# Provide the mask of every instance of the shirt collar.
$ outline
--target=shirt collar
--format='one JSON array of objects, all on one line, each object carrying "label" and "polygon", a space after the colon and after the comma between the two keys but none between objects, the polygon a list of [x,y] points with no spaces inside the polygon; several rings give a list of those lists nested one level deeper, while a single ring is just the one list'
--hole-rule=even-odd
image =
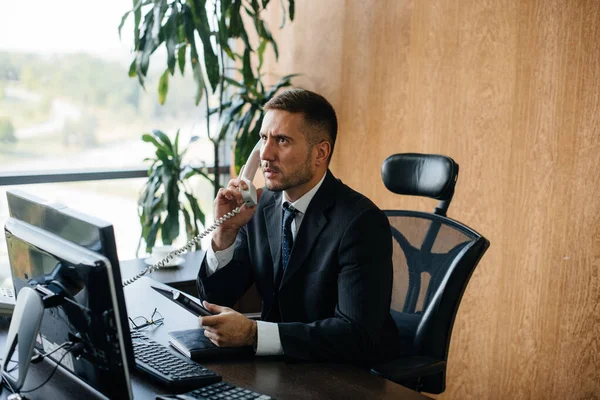
[{"label": "shirt collar", "polygon": [[[326,172],[319,182],[309,191],[302,196],[297,200],[289,205],[291,206],[303,214],[305,214],[308,207],[312,199],[322,184],[327,174]],[[282,205],[287,202],[289,203],[289,199],[288,201],[284,192],[283,194],[282,199]]]}]

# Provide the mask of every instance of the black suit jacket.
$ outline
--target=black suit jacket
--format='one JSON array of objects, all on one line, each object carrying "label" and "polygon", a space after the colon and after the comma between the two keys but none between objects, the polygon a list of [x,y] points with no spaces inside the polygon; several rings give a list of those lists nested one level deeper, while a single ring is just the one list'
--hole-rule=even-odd
[{"label": "black suit jacket", "polygon": [[[390,359],[406,350],[399,340],[395,325],[389,312],[393,279],[392,256],[392,238],[387,217],[367,198],[340,182],[328,171],[323,183],[313,198],[306,212],[296,237],[290,259],[279,287],[275,285],[278,270],[281,266],[282,204],[282,192],[264,191],[251,221],[238,232],[233,260],[206,279],[204,262],[198,278],[199,295],[211,303],[232,306],[255,281],[263,302],[262,319],[266,321],[278,321],[281,342],[285,356],[308,360],[351,361],[365,363]],[[273,305],[277,300],[279,307]]]}]

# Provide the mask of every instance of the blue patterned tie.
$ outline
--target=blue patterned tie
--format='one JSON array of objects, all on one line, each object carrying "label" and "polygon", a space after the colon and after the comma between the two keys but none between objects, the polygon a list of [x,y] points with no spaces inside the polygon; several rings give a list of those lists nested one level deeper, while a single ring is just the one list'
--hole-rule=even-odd
[{"label": "blue patterned tie", "polygon": [[295,216],[298,211],[292,207],[287,202],[283,204],[284,213],[282,227],[282,262],[283,270],[285,270],[287,266],[292,249],[293,245],[292,222],[294,220]]}]

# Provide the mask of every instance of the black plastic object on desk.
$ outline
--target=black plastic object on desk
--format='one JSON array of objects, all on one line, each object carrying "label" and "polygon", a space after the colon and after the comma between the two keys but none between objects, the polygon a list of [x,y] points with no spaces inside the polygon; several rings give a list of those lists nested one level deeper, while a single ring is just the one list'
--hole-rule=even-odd
[{"label": "black plastic object on desk", "polygon": [[161,395],[156,397],[157,400],[163,400],[182,399],[187,400],[191,399],[198,400],[226,400],[230,399],[243,400],[272,400],[274,399],[270,396],[254,392],[253,391],[224,382],[220,382],[203,387],[181,395]]},{"label": "black plastic object on desk", "polygon": [[187,358],[150,339],[141,333],[135,331],[131,333],[136,365],[137,369],[151,377],[159,383],[173,391],[177,392],[194,389],[209,384],[216,382],[221,381],[221,377],[213,371],[209,370]]},{"label": "black plastic object on desk", "polygon": [[212,343],[204,334],[204,329],[193,329],[168,332],[172,339],[168,343],[179,351],[193,360],[199,362],[210,360],[243,359],[254,357],[255,352],[252,346],[234,347],[219,347]]},{"label": "black plastic object on desk", "polygon": [[184,308],[196,316],[208,316],[213,314],[204,307],[196,300],[185,294],[175,289],[166,289],[154,286],[151,286],[154,290],[166,297],[180,306]]}]

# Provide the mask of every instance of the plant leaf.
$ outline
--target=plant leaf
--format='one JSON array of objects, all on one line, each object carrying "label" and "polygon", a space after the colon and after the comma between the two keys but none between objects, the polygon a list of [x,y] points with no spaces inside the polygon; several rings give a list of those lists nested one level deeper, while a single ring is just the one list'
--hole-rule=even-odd
[{"label": "plant leaf", "polygon": [[158,98],[160,105],[164,105],[168,91],[168,86],[169,86],[168,82],[169,78],[169,69],[166,69],[164,73],[162,75],[159,81],[158,88],[158,92],[159,96]]},{"label": "plant leaf", "polygon": [[149,64],[149,59],[151,54],[154,50],[154,41],[152,38],[152,32],[154,24],[154,14],[152,10],[146,14],[144,20],[143,35],[140,41],[140,48],[137,54],[137,63],[136,68],[140,82],[143,86],[143,80],[146,76]]},{"label": "plant leaf", "polygon": [[164,164],[168,164],[169,162],[169,153],[162,149],[157,149],[155,152],[157,158]]},{"label": "plant leaf", "polygon": [[254,77],[251,64],[250,53],[250,49],[246,48],[244,52],[243,65],[243,74],[244,84],[248,87],[253,85],[254,81]]},{"label": "plant leaf", "polygon": [[163,168],[161,168],[161,172],[160,176],[161,184],[163,188],[162,198],[164,203],[164,209],[168,210],[172,208],[171,187],[172,183],[171,166],[168,161],[163,164]]},{"label": "plant leaf", "polygon": [[173,155],[173,147],[171,142],[168,136],[163,132],[159,130],[155,129],[151,131],[159,140],[163,142],[166,147],[167,152],[169,155]]},{"label": "plant leaf", "polygon": [[242,0],[233,0],[231,7],[230,22],[230,26],[229,30],[232,38],[237,38],[241,35],[243,27],[243,23],[241,18],[240,11],[242,3]]},{"label": "plant leaf", "polygon": [[169,71],[173,76],[175,70],[176,59],[175,54],[175,49],[178,42],[178,15],[177,4],[173,3],[171,10],[171,14],[165,25],[164,31],[166,36],[165,41],[167,52],[167,63]]},{"label": "plant leaf", "polygon": [[141,14],[140,7],[148,4],[153,0],[146,0],[144,3],[140,0],[133,0],[133,8],[125,13],[122,17],[121,21],[118,27],[119,38],[121,41],[121,31],[128,16],[132,12],[134,12],[134,43],[137,51],[137,44],[139,40],[139,25]]},{"label": "plant leaf", "polygon": [[237,139],[235,148],[236,172],[239,173],[241,166],[244,164],[256,142],[257,137],[252,136],[255,132],[258,137],[258,132],[262,123],[262,112],[259,111],[259,118],[252,132],[250,132],[250,126],[254,117],[255,113],[258,109],[256,107],[252,107],[243,118],[240,128],[243,128],[239,134]]},{"label": "plant leaf", "polygon": [[231,6],[232,0],[222,0],[220,1],[221,9],[221,13],[222,15],[226,15],[228,11]]},{"label": "plant leaf", "polygon": [[196,230],[197,232],[197,226],[195,230],[193,225],[192,227],[192,225],[190,215],[188,211],[185,207],[181,207],[181,210],[184,216],[185,227],[186,231],[187,239],[188,241],[192,239],[195,235]]},{"label": "plant leaf", "polygon": [[243,99],[239,99],[234,105],[225,109],[222,115],[221,121],[222,127],[218,140],[220,141],[224,139],[230,129],[231,125],[236,121],[236,116],[246,103]]},{"label": "plant leaf", "polygon": [[289,0],[289,12],[290,20],[292,21],[294,20],[295,12],[295,0]]},{"label": "plant leaf", "polygon": [[267,92],[265,96],[265,102],[271,99],[276,92],[280,89],[284,87],[290,86],[292,78],[300,75],[302,74],[290,74],[280,78],[280,79],[277,84],[273,85]]},{"label": "plant leaf", "polygon": [[284,2],[284,0],[280,0],[282,11],[282,18],[279,29],[280,28],[281,29],[285,26],[286,18],[286,12]]},{"label": "plant leaf", "polygon": [[229,46],[228,41],[230,34],[227,27],[226,22],[226,15],[222,15],[218,22],[218,40],[217,47],[219,47],[232,59],[234,59],[233,53]]},{"label": "plant leaf", "polygon": [[[122,40],[121,35],[121,31],[124,24],[128,16],[133,10],[133,9],[128,11],[122,16],[121,21],[118,27],[118,30],[119,40]],[[134,0],[134,9],[136,1],[139,2],[140,0]],[[136,26],[137,28],[137,25]]]},{"label": "plant leaf", "polygon": [[181,9],[183,10],[187,40],[190,46],[190,61],[192,65],[193,76],[197,86],[195,98],[195,105],[197,106],[200,102],[204,93],[204,79],[199,62],[199,58],[195,43],[194,32],[194,23],[192,13],[188,6],[185,6]]},{"label": "plant leaf", "polygon": [[204,170],[196,168],[192,168],[192,169],[195,173],[195,174],[189,176],[197,175],[196,174],[203,176],[206,179],[213,184],[214,184],[214,181]]},{"label": "plant leaf", "polygon": [[162,149],[166,151],[168,151],[168,150],[164,145],[159,143],[154,136],[153,136],[149,134],[143,134],[142,136],[142,140],[145,142],[151,143],[158,149]]},{"label": "plant leaf", "polygon": [[210,85],[213,91],[215,91],[219,83],[220,78],[218,57],[213,50],[210,39],[211,33],[205,6],[206,0],[191,0],[189,1],[195,28],[199,35],[203,45],[204,63]]},{"label": "plant leaf", "polygon": [[191,194],[187,192],[184,192],[184,193],[188,200],[190,204],[192,211],[194,219],[200,221],[203,226],[205,225],[205,216],[204,214],[198,205],[198,202],[195,197]]},{"label": "plant leaf", "polygon": [[150,228],[148,234],[145,239],[146,243],[146,252],[150,253],[152,250],[156,241],[157,234],[160,227],[161,227],[160,218],[156,219],[158,220],[153,220]]},{"label": "plant leaf", "polygon": [[180,130],[178,129],[175,136],[175,140],[173,146],[174,150],[174,154],[178,159],[179,157],[179,140]]},{"label": "plant leaf", "polygon": [[136,60],[134,59],[130,65],[128,73],[128,76],[132,78],[136,76],[137,75],[136,68]]},{"label": "plant leaf", "polygon": [[244,25],[243,22],[242,22],[240,26],[241,32],[240,31],[240,36],[242,39],[244,43],[245,48],[251,50],[249,51],[253,51],[249,38]]},{"label": "plant leaf", "polygon": [[275,55],[276,60],[278,60],[278,54],[279,56],[277,44],[276,42],[262,20],[258,19],[257,22],[257,31],[260,32],[261,37],[265,38],[266,39],[270,42],[273,48]]},{"label": "plant leaf", "polygon": [[261,40],[260,44],[257,50],[258,55],[259,59],[259,64],[257,68],[258,71],[260,71],[262,67],[263,63],[263,54],[266,48],[266,46],[268,42],[267,40]]},{"label": "plant leaf", "polygon": [[185,65],[186,60],[185,59],[186,52],[187,46],[185,28],[186,21],[183,17],[178,17],[179,25],[177,28],[178,32],[178,43],[177,58],[180,71],[182,76],[184,75]]},{"label": "plant leaf", "polygon": [[246,89],[246,87],[242,84],[238,82],[233,79],[228,77],[224,77],[224,81],[228,83],[233,86],[243,89]]},{"label": "plant leaf", "polygon": [[162,25],[162,20],[164,16],[166,9],[166,0],[154,0],[153,8],[154,18],[154,25],[152,28],[152,40],[156,46],[158,45],[159,39],[159,35]]},{"label": "plant leaf", "polygon": [[179,223],[179,201],[178,199],[180,191],[177,180],[173,179],[169,174],[169,180],[165,189],[165,198],[170,200],[167,206],[167,217],[166,217],[161,230],[161,237],[164,244],[171,244],[175,238],[179,235],[180,228]]},{"label": "plant leaf", "polygon": [[196,82],[197,88],[196,87],[195,105],[197,106],[200,102],[203,96],[205,87],[201,69],[199,63],[196,62],[195,65],[193,62],[192,66],[194,78]]},{"label": "plant leaf", "polygon": [[185,181],[186,180],[192,176],[196,175],[196,173],[192,168],[191,166],[187,165],[185,166],[184,166],[180,173],[179,178],[181,181]]}]

